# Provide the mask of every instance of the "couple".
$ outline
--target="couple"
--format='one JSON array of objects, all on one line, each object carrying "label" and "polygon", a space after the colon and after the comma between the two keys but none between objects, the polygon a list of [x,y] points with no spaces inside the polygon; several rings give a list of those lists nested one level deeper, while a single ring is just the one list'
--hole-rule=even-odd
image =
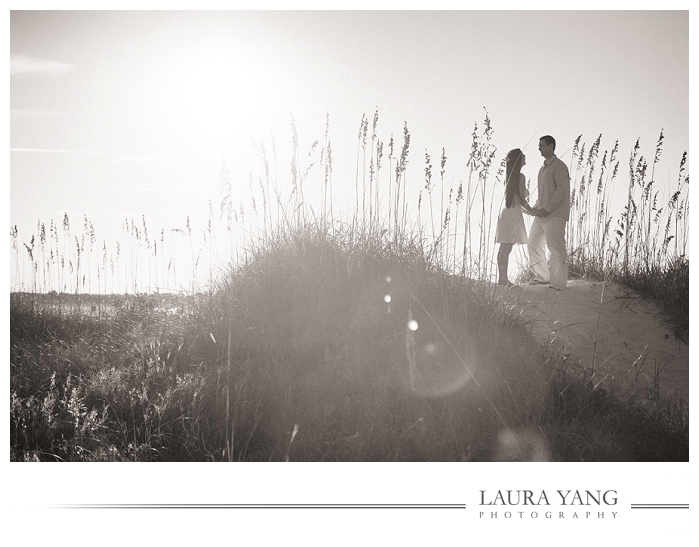
[{"label": "couple", "polygon": [[[498,220],[496,239],[500,246],[497,258],[498,264],[499,284],[512,285],[507,276],[509,256],[514,244],[528,244],[530,268],[533,276],[529,284],[549,284],[552,289],[561,290],[567,286],[567,259],[565,231],[570,211],[570,180],[568,168],[555,154],[556,141],[553,137],[547,135],[540,138],[538,148],[545,161],[538,174],[538,196],[534,207],[530,207],[527,202],[526,176],[520,172],[526,158],[520,149],[511,150],[506,157],[506,175],[505,206]],[[529,237],[527,237],[522,211],[534,217]],[[551,263],[547,264],[545,246],[549,249]]]}]

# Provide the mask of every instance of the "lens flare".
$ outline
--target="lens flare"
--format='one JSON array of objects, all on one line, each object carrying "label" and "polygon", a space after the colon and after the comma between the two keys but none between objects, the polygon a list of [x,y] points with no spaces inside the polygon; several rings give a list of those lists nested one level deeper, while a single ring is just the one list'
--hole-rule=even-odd
[{"label": "lens flare", "polygon": [[551,457],[550,449],[547,441],[540,431],[526,429],[515,431],[508,429],[501,431],[498,437],[498,443],[494,461],[537,461],[539,462],[550,461]]},{"label": "lens flare", "polygon": [[414,341],[414,349],[408,352],[407,380],[409,380],[409,389],[418,396],[429,398],[437,398],[446,396],[463,389],[471,378],[471,372],[466,363],[466,357],[457,354],[454,347],[443,338],[443,333],[433,333],[430,328],[423,326],[419,333],[409,329],[406,336],[410,342]]},{"label": "lens flare", "polygon": [[181,124],[183,128],[208,144],[220,148],[231,143],[244,141],[250,135],[258,135],[267,128],[272,106],[272,86],[268,83],[264,74],[245,58],[237,56],[226,49],[215,47],[191,53],[178,68],[168,75],[168,90],[171,95],[169,107],[173,118]]}]

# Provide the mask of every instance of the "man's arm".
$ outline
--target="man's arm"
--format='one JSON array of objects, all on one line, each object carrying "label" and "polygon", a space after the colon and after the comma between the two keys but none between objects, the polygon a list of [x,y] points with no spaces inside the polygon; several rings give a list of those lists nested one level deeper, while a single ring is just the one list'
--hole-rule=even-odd
[{"label": "man's arm", "polygon": [[556,190],[549,203],[540,209],[540,216],[547,216],[552,212],[566,199],[570,199],[570,179],[567,166],[561,161],[557,161],[554,165],[552,176]]}]

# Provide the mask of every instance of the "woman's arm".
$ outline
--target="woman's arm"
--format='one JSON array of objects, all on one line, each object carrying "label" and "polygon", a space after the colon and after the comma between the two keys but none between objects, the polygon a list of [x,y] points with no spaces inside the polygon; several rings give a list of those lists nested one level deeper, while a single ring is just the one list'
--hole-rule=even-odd
[{"label": "woman's arm", "polygon": [[518,191],[515,196],[519,204],[523,206],[528,206],[528,192],[526,186],[526,179],[525,175],[521,172],[519,182]]},{"label": "woman's arm", "polygon": [[532,210],[528,203],[528,191],[526,185],[526,179],[525,175],[521,172],[518,190],[516,198],[527,214],[532,214]]}]

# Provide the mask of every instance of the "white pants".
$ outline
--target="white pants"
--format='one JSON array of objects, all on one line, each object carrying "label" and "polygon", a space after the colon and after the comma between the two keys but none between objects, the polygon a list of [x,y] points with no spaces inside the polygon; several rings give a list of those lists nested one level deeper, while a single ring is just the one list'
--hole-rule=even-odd
[{"label": "white pants", "polygon": [[[567,221],[559,217],[554,217],[544,221],[539,217],[535,217],[531,226],[528,243],[528,248],[530,267],[535,276],[535,280],[542,282],[548,282],[552,288],[560,290],[566,287],[568,274],[565,232]],[[545,248],[547,246],[550,254],[550,263],[547,263]]]}]

